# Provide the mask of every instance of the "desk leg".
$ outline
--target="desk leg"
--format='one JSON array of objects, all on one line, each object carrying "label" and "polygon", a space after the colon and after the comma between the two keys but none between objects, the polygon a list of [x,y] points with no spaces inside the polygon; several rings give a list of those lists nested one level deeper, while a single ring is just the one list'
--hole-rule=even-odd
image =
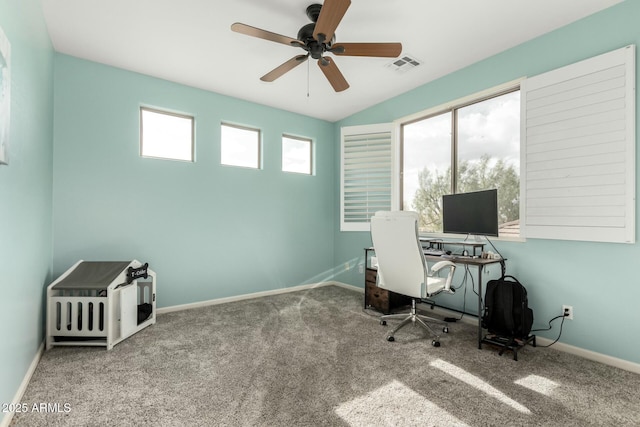
[{"label": "desk leg", "polygon": [[482,293],[482,272],[483,266],[479,264],[478,269],[478,326],[478,348],[481,349],[482,347],[482,298],[483,300]]}]

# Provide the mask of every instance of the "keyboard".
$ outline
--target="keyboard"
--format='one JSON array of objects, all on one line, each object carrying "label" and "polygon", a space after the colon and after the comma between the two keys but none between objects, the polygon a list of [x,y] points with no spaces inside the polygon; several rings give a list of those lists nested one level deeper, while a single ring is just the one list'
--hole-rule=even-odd
[{"label": "keyboard", "polygon": [[446,253],[442,250],[432,249],[423,249],[424,255],[433,256],[441,256],[445,254]]}]

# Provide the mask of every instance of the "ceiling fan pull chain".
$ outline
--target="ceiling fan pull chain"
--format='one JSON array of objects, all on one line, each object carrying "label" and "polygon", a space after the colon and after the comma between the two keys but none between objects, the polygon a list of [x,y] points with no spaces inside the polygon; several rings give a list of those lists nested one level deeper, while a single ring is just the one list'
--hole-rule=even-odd
[{"label": "ceiling fan pull chain", "polygon": [[307,73],[307,98],[311,97],[310,96],[310,62],[312,61],[307,61],[308,68]]}]

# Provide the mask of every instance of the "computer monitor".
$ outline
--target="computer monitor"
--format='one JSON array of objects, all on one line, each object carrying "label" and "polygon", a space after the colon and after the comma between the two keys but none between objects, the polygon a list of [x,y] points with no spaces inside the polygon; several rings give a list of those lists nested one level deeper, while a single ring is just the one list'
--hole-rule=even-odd
[{"label": "computer monitor", "polygon": [[443,218],[443,232],[448,233],[478,235],[493,236],[498,236],[498,216],[497,189],[472,192],[444,195],[442,200]]}]

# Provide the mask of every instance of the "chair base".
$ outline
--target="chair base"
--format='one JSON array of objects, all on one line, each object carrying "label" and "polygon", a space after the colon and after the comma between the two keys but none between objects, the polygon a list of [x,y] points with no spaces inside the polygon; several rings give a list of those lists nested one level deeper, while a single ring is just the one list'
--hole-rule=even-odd
[{"label": "chair base", "polygon": [[401,323],[387,334],[387,341],[395,341],[394,334],[403,327],[411,323],[415,326],[419,326],[430,333],[434,338],[432,343],[436,348],[440,346],[439,340],[440,336],[427,322],[444,325],[443,330],[444,333],[448,333],[448,323],[444,321],[423,315],[417,313],[416,306],[416,299],[412,298],[411,309],[409,313],[384,315],[380,317],[380,322],[382,325],[386,325],[386,320],[401,319]]}]

